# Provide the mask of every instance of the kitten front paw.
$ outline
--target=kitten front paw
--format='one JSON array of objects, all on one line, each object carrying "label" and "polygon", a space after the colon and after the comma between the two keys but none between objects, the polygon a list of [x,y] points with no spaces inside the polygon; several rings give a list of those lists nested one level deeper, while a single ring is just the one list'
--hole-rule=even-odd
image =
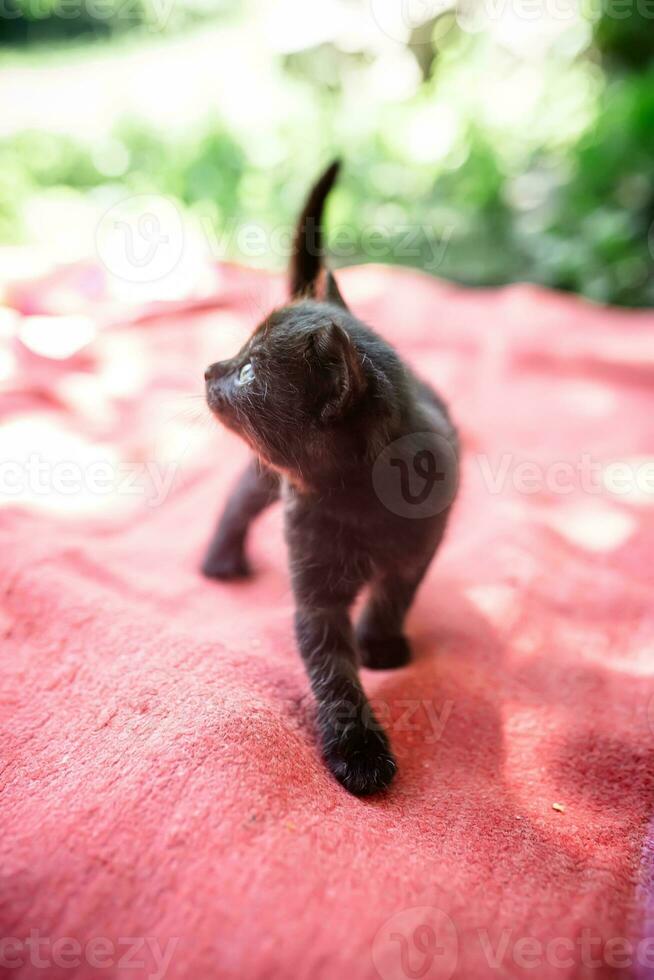
[{"label": "kitten front paw", "polygon": [[378,792],[388,787],[393,779],[397,770],[397,765],[390,749],[386,735],[381,731],[359,724],[340,737],[329,740],[324,748],[325,759],[330,770],[337,780],[352,794],[358,796],[367,796]]},{"label": "kitten front paw", "polygon": [[248,577],[251,573],[249,565],[241,548],[213,553],[208,553],[200,569],[204,576],[211,579],[226,580],[233,580]]},{"label": "kitten front paw", "polygon": [[360,632],[357,637],[362,665],[370,669],[377,670],[396,669],[409,663],[411,658],[411,651],[407,640],[403,635],[387,636],[376,636]]}]

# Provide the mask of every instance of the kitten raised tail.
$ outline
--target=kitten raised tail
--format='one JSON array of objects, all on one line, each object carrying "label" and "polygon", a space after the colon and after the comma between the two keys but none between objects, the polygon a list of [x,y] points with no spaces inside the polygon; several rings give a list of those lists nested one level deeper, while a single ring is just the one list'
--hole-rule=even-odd
[{"label": "kitten raised tail", "polygon": [[323,268],[324,256],[324,246],[322,225],[325,202],[338,176],[341,167],[340,160],[335,160],[323,173],[311,189],[297,223],[290,265],[290,294],[292,298],[316,298],[320,274]]}]

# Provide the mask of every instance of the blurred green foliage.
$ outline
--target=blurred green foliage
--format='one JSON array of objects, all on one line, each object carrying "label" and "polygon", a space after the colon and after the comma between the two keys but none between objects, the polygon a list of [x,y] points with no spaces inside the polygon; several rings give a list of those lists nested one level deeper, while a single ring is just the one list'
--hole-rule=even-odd
[{"label": "blurred green foliage", "polygon": [[147,6],[140,0],[99,0],[88,3],[65,0],[35,0],[2,0],[2,15],[0,19],[0,39],[4,44],[55,43],[64,39],[91,36],[102,38],[145,22],[147,18]]},{"label": "blurred green foliage", "polygon": [[[634,7],[629,18],[616,19],[608,6],[593,27],[592,40],[571,59],[594,79],[596,95],[582,103],[591,109],[578,130],[559,122],[583,72],[555,86],[558,68],[552,68],[550,137],[539,140],[539,120],[534,118],[532,134],[493,129],[457,106],[456,133],[435,162],[429,146],[439,122],[430,115],[436,97],[458,89],[467,77],[472,85],[483,85],[484,64],[481,44],[435,22],[427,55],[423,36],[416,56],[423,79],[417,90],[364,115],[353,102],[361,72],[371,66],[371,53],[341,50],[333,43],[279,57],[278,73],[288,106],[301,105],[297,118],[285,104],[266,139],[215,116],[182,135],[124,120],[108,137],[101,153],[79,138],[28,131],[0,139],[0,240],[23,240],[25,201],[48,190],[69,189],[89,197],[114,184],[131,193],[152,192],[173,196],[223,234],[236,223],[252,220],[269,228],[292,220],[301,190],[336,148],[348,164],[331,206],[332,249],[337,265],[369,260],[408,264],[469,285],[492,285],[523,279],[581,293],[595,300],[631,306],[654,306],[651,231],[654,215],[654,32]],[[148,17],[144,0],[133,0],[139,23]],[[187,20],[206,15],[205,7],[185,7]],[[22,9],[31,0],[5,0]],[[348,228],[347,243],[339,233]]]},{"label": "blurred green foliage", "polygon": [[649,0],[636,0],[632,3],[624,0],[603,0],[602,16],[597,19],[594,31],[595,45],[604,58],[612,67],[638,70],[647,66],[652,58],[654,40],[652,36],[654,32],[654,4]]},{"label": "blurred green foliage", "polygon": [[131,31],[146,30],[154,25],[158,26],[164,14],[167,29],[171,31],[185,27],[213,16],[229,4],[228,0],[120,0],[2,0],[0,7],[0,45],[54,44],[77,38],[102,40]]},{"label": "blurred green foliage", "polygon": [[557,194],[552,220],[544,231],[552,240],[552,248],[544,250],[541,267],[553,285],[583,293],[596,300],[628,305],[654,305],[654,282],[652,278],[652,224],[654,220],[654,67],[643,72],[626,74],[611,80],[604,93],[596,120],[571,151],[571,176]]}]

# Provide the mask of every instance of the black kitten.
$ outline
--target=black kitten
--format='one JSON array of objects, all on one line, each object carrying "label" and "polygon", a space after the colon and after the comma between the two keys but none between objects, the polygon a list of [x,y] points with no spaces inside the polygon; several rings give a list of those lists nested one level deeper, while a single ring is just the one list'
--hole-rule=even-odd
[{"label": "black kitten", "polygon": [[[249,443],[255,455],[230,498],[206,555],[202,571],[211,578],[229,579],[249,572],[243,546],[250,521],[282,493],[295,608],[296,635],[316,699],[322,751],[331,772],[350,791],[363,796],[389,786],[397,768],[387,738],[370,708],[358,677],[358,661],[373,670],[405,666],[411,655],[402,624],[418,586],[442,537],[457,481],[457,438],[442,400],[404,365],[393,348],[349,312],[331,273],[323,274],[321,223],[324,202],[339,170],[335,162],[314,186],[299,222],[291,267],[291,303],[269,314],[235,358],[213,364],[205,371],[207,403],[213,413]],[[370,585],[370,595],[354,637],[348,610],[364,585]]]}]

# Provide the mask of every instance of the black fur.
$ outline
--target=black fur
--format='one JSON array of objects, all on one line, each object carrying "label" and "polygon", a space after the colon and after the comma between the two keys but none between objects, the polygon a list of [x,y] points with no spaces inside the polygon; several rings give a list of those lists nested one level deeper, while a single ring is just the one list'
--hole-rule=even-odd
[{"label": "black fur", "polygon": [[323,174],[311,190],[297,224],[290,270],[290,294],[293,299],[303,295],[308,296],[315,296],[316,282],[322,267],[323,255],[322,216],[325,201],[338,175],[340,168],[340,161],[334,161]]},{"label": "black fur", "polygon": [[[280,494],[283,498],[292,583],[296,603],[295,632],[315,696],[322,751],[332,773],[350,791],[364,796],[389,786],[397,768],[386,735],[372,714],[358,676],[359,662],[372,669],[389,669],[407,664],[411,653],[403,631],[404,619],[419,584],[442,537],[456,483],[457,438],[443,401],[424,383],[418,380],[389,345],[348,311],[332,275],[322,273],[321,218],[325,199],[339,168],[334,163],[313,188],[300,218],[291,268],[291,294],[299,299],[269,315],[234,359],[211,365],[205,373],[207,400],[212,412],[250,444],[254,458],[229,500],[202,567],[207,576],[226,579],[248,574],[244,542],[251,520]],[[449,489],[440,508],[417,517],[394,504],[375,475],[389,445],[397,443],[385,477],[407,476],[420,459],[425,438],[431,439],[429,460]],[[354,635],[348,611],[363,586],[370,586],[370,596]]]}]

